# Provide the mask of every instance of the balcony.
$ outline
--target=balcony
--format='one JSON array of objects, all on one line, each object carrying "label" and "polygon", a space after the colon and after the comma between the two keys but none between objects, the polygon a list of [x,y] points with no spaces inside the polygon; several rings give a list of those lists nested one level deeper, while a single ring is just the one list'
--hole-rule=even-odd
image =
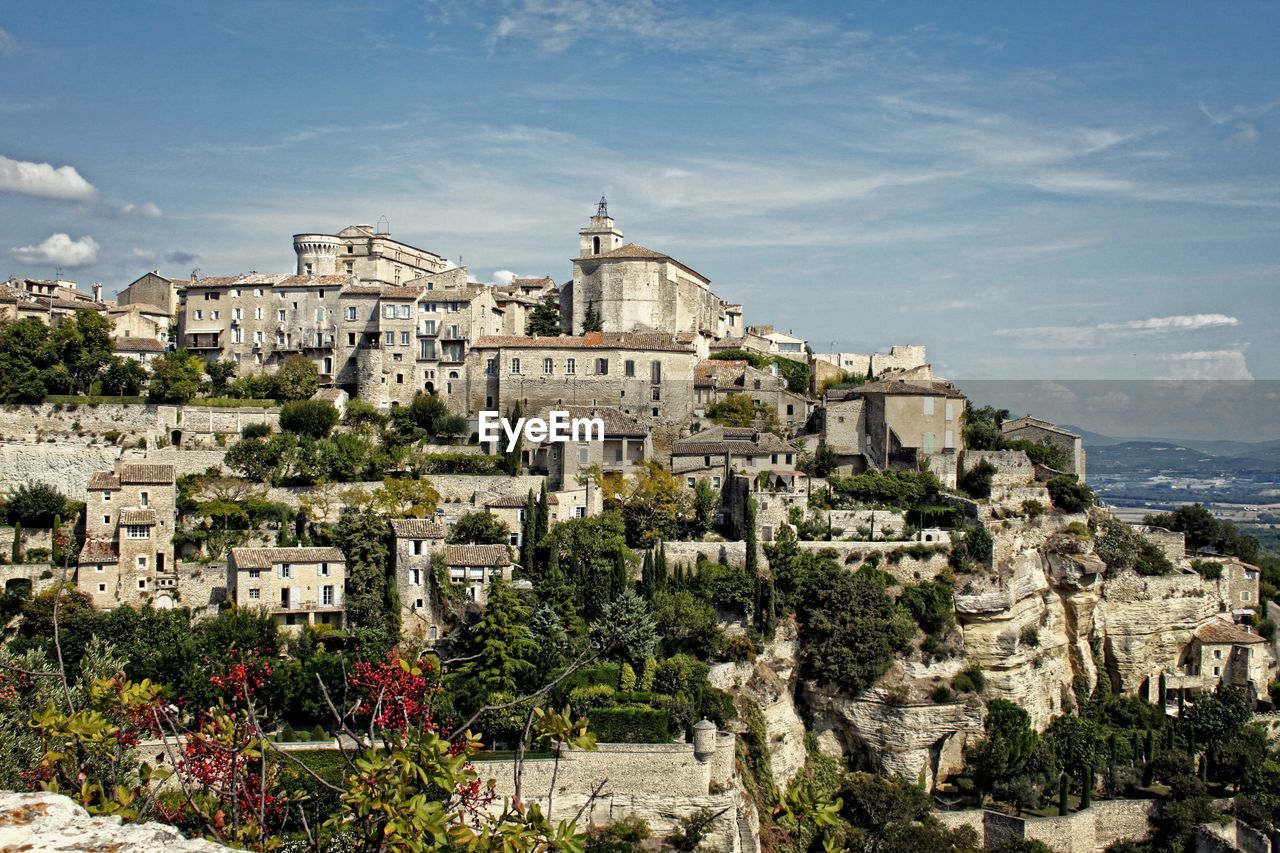
[{"label": "balcony", "polygon": [[318,603],[314,600],[305,600],[303,601],[291,601],[286,605],[282,603],[272,608],[271,612],[275,615],[284,615],[313,612],[317,613],[328,612],[342,612],[345,608],[339,599],[331,604],[324,604]]}]

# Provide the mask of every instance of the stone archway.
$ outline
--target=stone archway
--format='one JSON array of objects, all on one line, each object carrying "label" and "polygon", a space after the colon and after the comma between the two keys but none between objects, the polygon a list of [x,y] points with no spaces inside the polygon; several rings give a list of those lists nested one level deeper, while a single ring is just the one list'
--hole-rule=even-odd
[{"label": "stone archway", "polygon": [[175,447],[180,446],[182,441],[182,431],[178,429],[171,430],[170,439],[170,444]]}]

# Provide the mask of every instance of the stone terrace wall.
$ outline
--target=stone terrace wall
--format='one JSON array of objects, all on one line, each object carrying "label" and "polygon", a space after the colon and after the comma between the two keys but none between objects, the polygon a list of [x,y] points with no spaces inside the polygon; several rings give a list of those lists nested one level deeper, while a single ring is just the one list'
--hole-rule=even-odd
[{"label": "stone terrace wall", "polygon": [[31,444],[5,442],[0,445],[0,493],[13,494],[22,484],[43,483],[53,487],[71,499],[82,501],[86,498],[86,486],[92,472],[112,469],[120,451],[116,446],[86,446],[82,444],[59,443]]},{"label": "stone terrace wall", "polygon": [[663,543],[669,568],[679,564],[690,566],[695,565],[699,552],[712,562],[722,562],[726,565],[738,567],[745,566],[746,560],[746,543],[742,541],[703,542],[695,541],[668,541]]},{"label": "stone terrace wall", "polygon": [[1059,853],[1099,853],[1117,841],[1142,839],[1149,833],[1149,818],[1156,813],[1157,800],[1107,800],[1096,802],[1089,808],[1061,817],[1031,818],[1017,817],[989,810],[941,811],[934,814],[949,829],[968,825],[978,832],[985,849],[993,849],[1005,838],[1022,838],[1040,841]]},{"label": "stone terrace wall", "polygon": [[973,470],[984,460],[996,469],[992,481],[994,486],[1020,486],[1035,483],[1035,469],[1027,454],[1021,450],[971,450],[964,453],[964,470]]},{"label": "stone terrace wall", "polygon": [[[876,556],[881,557],[878,568],[891,574],[902,583],[920,579],[931,579],[948,566],[949,547],[944,545],[929,555],[917,558],[906,554],[906,549],[925,544],[913,541],[868,542],[824,541],[801,541],[796,544],[802,550],[812,552],[833,551],[836,561],[854,568],[863,560]],[[896,552],[900,552],[896,558],[890,557]]]}]

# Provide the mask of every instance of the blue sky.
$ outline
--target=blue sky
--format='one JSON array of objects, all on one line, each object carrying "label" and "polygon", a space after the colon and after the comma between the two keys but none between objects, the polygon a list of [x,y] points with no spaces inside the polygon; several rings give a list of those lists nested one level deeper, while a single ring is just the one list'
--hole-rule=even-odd
[{"label": "blue sky", "polygon": [[394,236],[467,264],[481,281],[505,272],[568,279],[577,233],[603,192],[627,239],[668,252],[712,278],[717,293],[746,305],[748,319],[804,334],[819,351],[925,343],[938,370],[957,378],[1280,378],[1280,53],[1277,3],[695,3],[514,0],[507,2],[226,2],[0,3],[0,275],[63,275],[113,291],[148,269],[208,275],[292,269],[291,234],[389,218]]}]

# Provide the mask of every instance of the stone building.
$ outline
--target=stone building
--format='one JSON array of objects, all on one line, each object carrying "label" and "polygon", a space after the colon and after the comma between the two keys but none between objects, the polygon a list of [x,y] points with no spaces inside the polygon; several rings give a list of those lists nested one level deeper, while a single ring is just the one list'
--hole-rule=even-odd
[{"label": "stone building", "polygon": [[1013,440],[1027,440],[1037,443],[1048,443],[1060,448],[1069,460],[1066,473],[1073,474],[1083,483],[1086,478],[1086,457],[1082,437],[1047,421],[1029,416],[1006,420],[1001,425],[1002,432],[1006,438]]},{"label": "stone building", "polygon": [[577,336],[545,337],[483,337],[474,341],[467,360],[465,410],[470,414],[511,409],[519,402],[524,412],[580,406],[617,408],[626,413],[645,416],[669,422],[686,422],[694,412],[693,378],[698,356],[692,344],[663,333],[593,333]]},{"label": "stone building", "polygon": [[606,200],[602,199],[589,225],[579,231],[580,253],[573,261],[573,281],[562,294],[562,311],[570,320],[566,331],[579,336],[585,331],[584,320],[591,309],[599,318],[604,332],[645,332],[654,331],[720,338],[726,336],[729,325],[724,302],[710,290],[710,280],[686,265],[663,253],[634,244],[624,243],[623,235],[607,212]]},{"label": "stone building", "polygon": [[174,465],[120,462],[114,470],[94,472],[88,483],[85,510],[85,540],[77,562],[77,588],[90,598],[95,607],[109,609],[119,605],[141,605],[149,602],[158,607],[173,606],[176,586],[173,545],[175,518],[175,470]]},{"label": "stone building", "polygon": [[675,442],[672,449],[671,470],[692,488],[700,478],[708,481],[717,489],[722,488],[733,473],[757,477],[765,473],[794,474],[798,450],[773,433],[743,428],[714,427]]},{"label": "stone building", "polygon": [[297,262],[296,274],[300,276],[327,275],[344,275],[362,282],[398,285],[414,279],[444,271],[453,265],[437,254],[394,239],[389,233],[367,225],[352,225],[333,235],[314,233],[294,234],[293,241]]},{"label": "stone building", "polygon": [[173,315],[161,307],[143,303],[137,303],[123,306],[112,306],[107,309],[107,315],[112,324],[112,335],[118,339],[143,338],[167,344]]},{"label": "stone building", "polygon": [[131,337],[115,338],[113,344],[117,355],[123,358],[130,358],[139,362],[145,367],[149,367],[154,360],[168,350],[167,344],[151,338]]},{"label": "stone building", "polygon": [[95,284],[94,297],[79,290],[75,282],[12,278],[0,285],[0,320],[16,321],[31,318],[50,326],[56,326],[63,320],[74,315],[77,310],[88,309],[105,312],[107,305],[101,301],[101,287]]},{"label": "stone building", "polygon": [[1269,652],[1264,638],[1224,618],[1218,618],[1199,627],[1178,661],[1176,670],[1163,676],[1166,703],[1177,703],[1177,690],[1211,692],[1221,684],[1244,688],[1254,701],[1269,701],[1268,686],[1274,676],[1275,661]]},{"label": "stone building", "polygon": [[759,370],[746,361],[722,359],[708,359],[699,362],[695,367],[694,392],[695,404],[702,409],[707,408],[725,396],[736,393],[745,393],[755,402],[771,407],[777,412],[780,423],[789,434],[799,431],[807,424],[812,410],[812,404],[806,396],[789,391],[786,379],[771,365],[771,370]]},{"label": "stone building", "polygon": [[582,506],[581,515],[589,514],[601,498],[590,494],[589,480],[584,473],[586,469],[597,468],[604,477],[631,477],[655,457],[651,430],[646,421],[614,408],[583,406],[563,406],[558,408],[567,412],[570,420],[580,418],[599,418],[604,424],[603,441],[543,442],[526,448],[526,459],[530,472],[546,476],[549,490],[571,490],[579,486],[587,491],[580,502],[574,499],[574,507]]},{"label": "stone building", "polygon": [[179,290],[185,279],[172,278],[162,275],[157,271],[152,271],[142,275],[117,293],[115,302],[118,307],[147,306],[160,309],[166,316],[171,317],[177,312],[179,304]]},{"label": "stone building", "polygon": [[390,521],[393,533],[393,555],[395,576],[401,611],[401,632],[404,637],[435,641],[446,633],[447,627],[438,606],[433,585],[435,581],[433,560],[438,556],[442,558],[448,531],[445,523],[432,519],[394,519]]},{"label": "stone building", "polygon": [[445,563],[449,583],[462,586],[467,600],[483,606],[487,600],[488,585],[498,576],[510,582],[514,565],[509,547],[501,544],[451,544],[445,546]]},{"label": "stone building", "polygon": [[[864,453],[870,466],[880,469],[923,470],[926,464],[947,483],[947,470],[954,477],[954,458],[963,445],[962,428],[966,399],[954,386],[940,382],[921,384],[895,380],[871,382],[854,388],[845,394],[846,399],[861,399],[863,403],[863,421],[865,425]],[[950,460],[935,458],[949,455]]]},{"label": "stone building", "polygon": [[747,327],[741,344],[742,348],[768,355],[778,355],[795,360],[808,361],[806,340],[788,333],[778,331],[771,325],[754,325]]},{"label": "stone building", "polygon": [[887,374],[914,371],[928,367],[926,347],[917,345],[895,345],[890,347],[889,353],[856,353],[852,352],[814,353],[813,358],[816,367],[820,364],[834,368],[840,372],[855,374],[873,378],[882,378]]},{"label": "stone building", "polygon": [[259,609],[271,615],[278,626],[286,628],[320,624],[341,628],[344,624],[346,567],[345,557],[340,550],[330,547],[236,547],[231,549],[228,562],[228,581],[237,607],[250,610]]}]

